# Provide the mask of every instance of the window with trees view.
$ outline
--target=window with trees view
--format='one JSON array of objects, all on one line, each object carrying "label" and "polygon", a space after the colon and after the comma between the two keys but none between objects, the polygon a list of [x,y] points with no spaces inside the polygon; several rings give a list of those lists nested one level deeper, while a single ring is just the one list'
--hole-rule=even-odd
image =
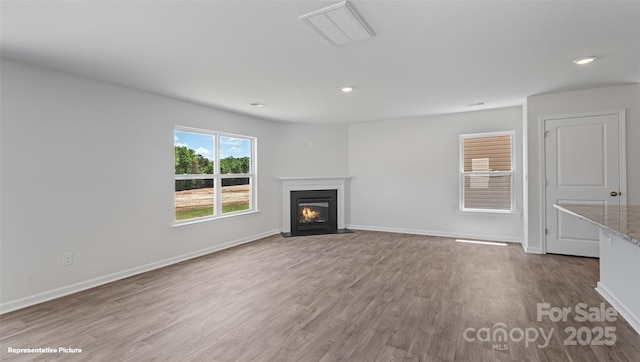
[{"label": "window with trees view", "polygon": [[256,177],[254,156],[256,139],[252,137],[228,134],[211,131],[199,130],[182,127],[175,127],[174,134],[175,192],[174,201],[176,222],[192,221],[194,219],[209,219],[229,214],[255,210],[255,191],[253,187]]},{"label": "window with trees view", "polygon": [[514,212],[514,204],[513,186],[514,178],[514,161],[513,131],[501,132],[460,135],[460,209],[464,211],[499,212]]}]

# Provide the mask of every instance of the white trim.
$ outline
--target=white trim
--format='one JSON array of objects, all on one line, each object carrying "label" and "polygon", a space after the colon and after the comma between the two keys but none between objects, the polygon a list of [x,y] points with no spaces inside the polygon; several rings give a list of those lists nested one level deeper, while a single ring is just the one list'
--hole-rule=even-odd
[{"label": "white trim", "polygon": [[543,254],[547,254],[546,216],[546,156],[545,125],[546,121],[571,118],[591,117],[595,116],[617,114],[619,123],[618,126],[618,145],[620,173],[620,205],[626,205],[627,201],[627,190],[626,141],[626,109],[604,110],[603,111],[585,112],[572,114],[541,116],[538,119],[539,159],[539,171],[540,177],[539,182],[540,198],[539,196],[540,214],[539,228],[541,244],[540,250]]},{"label": "white trim", "polygon": [[629,323],[636,332],[640,334],[640,316],[636,316],[621,302],[601,283],[603,282],[598,282],[595,290],[616,309],[621,316]]},{"label": "white trim", "polygon": [[251,210],[259,211],[258,194],[258,181],[258,159],[257,154],[258,144],[258,137],[253,137],[251,144],[251,153],[252,161],[250,164],[250,171],[253,176],[252,180],[249,181],[253,183],[250,188],[251,192],[250,205]]},{"label": "white trim", "polygon": [[493,235],[468,234],[462,233],[457,233],[420,229],[397,228],[363,225],[348,225],[348,229],[358,230],[375,231],[397,233],[432,236],[452,238],[459,238],[472,239],[507,242],[522,244],[522,237],[513,237],[515,238]]},{"label": "white trim", "polygon": [[618,136],[619,144],[619,153],[620,175],[620,194],[619,196],[621,205],[627,205],[627,159],[626,136],[626,109],[618,111],[619,119],[619,132]]},{"label": "white trim", "polygon": [[305,182],[303,181],[324,180],[343,180],[350,179],[350,176],[326,176],[324,177],[278,177],[278,181],[279,180],[283,182],[294,181],[298,181]]},{"label": "white trim", "polygon": [[282,208],[283,226],[282,230],[285,232],[291,232],[290,217],[291,219],[290,209],[290,192],[304,190],[329,190],[334,189],[338,190],[337,200],[338,204],[338,229],[345,228],[346,220],[346,192],[347,192],[349,176],[337,176],[335,177],[280,177],[279,179],[282,183]]},{"label": "white trim", "polygon": [[461,134],[460,137],[469,138],[480,138],[489,137],[500,136],[508,134],[513,134],[511,135],[515,136],[515,130],[510,130],[506,131],[501,131],[487,132],[475,133],[465,134]]},{"label": "white trim", "polygon": [[484,214],[497,215],[495,214],[502,215],[506,215],[519,216],[522,214],[516,211],[515,211],[499,209],[481,209],[467,208],[463,208],[465,209],[461,209],[457,210],[457,214]]},{"label": "white trim", "polygon": [[[201,133],[208,134],[213,136],[220,135],[227,137],[238,138],[245,138],[252,139],[256,137],[250,136],[220,131],[216,131],[208,129],[197,128],[185,126],[178,125],[174,125],[174,131],[176,130],[193,133]],[[216,142],[218,141],[216,138]]]},{"label": "white trim", "polygon": [[208,179],[215,179],[214,174],[175,174],[174,177],[175,180],[189,180]]},{"label": "white trim", "polygon": [[0,304],[0,314],[6,313],[58,298],[126,278],[140,274],[184,261],[236,246],[247,243],[273,235],[278,234],[280,230],[269,231],[235,240],[177,256],[140,266],[92,279],[22,298]]},{"label": "white trim", "polygon": [[508,211],[504,210],[504,211],[500,210],[500,212],[492,211],[494,212],[487,212],[483,209],[466,209],[464,210],[456,210],[456,214],[461,215],[477,215],[494,216],[498,216],[503,217],[501,216],[514,217],[522,217],[522,213],[517,211],[513,212]]},{"label": "white trim", "polygon": [[540,250],[543,255],[547,253],[546,245],[547,247],[546,238],[546,149],[545,142],[546,144],[545,133],[545,117],[539,117],[538,122],[538,135],[540,155],[539,170],[540,179],[539,181],[540,185],[539,202],[540,208],[539,213],[540,215],[539,228],[541,244],[539,248],[535,248]]},{"label": "white trim", "polygon": [[189,127],[185,126],[175,125],[174,128],[174,132],[176,130],[193,133],[202,133],[211,135],[215,137],[217,133],[216,131],[208,130],[209,129],[204,129]]},{"label": "white trim", "polygon": [[529,243],[529,182],[528,178],[529,174],[528,145],[528,104],[525,99],[522,106],[522,144],[521,148],[522,176],[522,202],[523,224],[523,247],[527,250]]},{"label": "white trim", "polygon": [[261,210],[240,210],[242,211],[231,212],[223,214],[217,217],[206,217],[186,219],[184,222],[177,223],[169,226],[170,229],[177,229],[182,228],[186,226],[190,226],[200,224],[203,222],[208,221],[223,220],[228,218],[235,217],[243,215],[248,215],[261,213]]},{"label": "white trim", "polygon": [[523,242],[523,248],[526,253],[535,254],[545,254],[542,250],[542,248],[536,247],[530,247],[529,245],[525,245]]}]

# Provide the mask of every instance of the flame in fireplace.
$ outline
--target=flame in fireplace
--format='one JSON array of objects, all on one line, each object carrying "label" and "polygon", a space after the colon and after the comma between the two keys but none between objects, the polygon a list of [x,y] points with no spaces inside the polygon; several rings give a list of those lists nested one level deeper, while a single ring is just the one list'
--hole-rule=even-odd
[{"label": "flame in fireplace", "polygon": [[302,210],[302,214],[303,222],[312,222],[316,220],[319,216],[320,213],[311,209],[308,207],[304,207]]}]

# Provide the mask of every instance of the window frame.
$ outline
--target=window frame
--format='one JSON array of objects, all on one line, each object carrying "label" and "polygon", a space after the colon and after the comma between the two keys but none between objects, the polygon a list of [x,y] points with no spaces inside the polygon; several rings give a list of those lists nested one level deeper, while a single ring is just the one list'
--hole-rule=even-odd
[{"label": "window frame", "polygon": [[[209,135],[213,136],[214,144],[213,157],[214,167],[213,174],[175,174],[175,167],[174,174],[173,215],[173,225],[178,226],[243,215],[258,212],[257,193],[257,137],[190,127],[175,125],[173,129],[174,137],[175,131]],[[175,186],[175,180],[192,180],[194,179],[213,180],[214,196],[213,215],[211,215],[180,220],[176,220],[175,207],[176,207]],[[222,174],[220,171],[220,137],[226,137],[247,140],[250,142],[250,156],[249,173]],[[248,178],[250,187],[249,196],[249,209],[227,212],[222,212],[222,179]],[[175,149],[175,141],[173,145]]]},{"label": "window frame", "polygon": [[[510,214],[516,214],[516,192],[515,188],[516,160],[515,156],[516,144],[516,130],[510,130],[504,131],[464,134],[459,135],[459,211],[466,213]],[[464,140],[470,138],[496,137],[497,136],[510,136],[511,140],[511,148],[510,152],[511,162],[511,171],[464,171]],[[510,176],[510,209],[493,209],[471,208],[465,207],[464,203],[465,191],[465,177],[470,175],[491,177],[498,176]]]}]

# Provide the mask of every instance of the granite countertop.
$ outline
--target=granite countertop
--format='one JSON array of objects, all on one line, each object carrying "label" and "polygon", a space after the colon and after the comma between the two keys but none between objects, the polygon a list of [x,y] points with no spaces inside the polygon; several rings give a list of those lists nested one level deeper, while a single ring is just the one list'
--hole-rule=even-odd
[{"label": "granite countertop", "polygon": [[580,204],[565,204],[562,203],[553,205],[558,209],[573,215],[604,228],[620,236],[640,248],[640,205],[631,205],[611,206]]}]

